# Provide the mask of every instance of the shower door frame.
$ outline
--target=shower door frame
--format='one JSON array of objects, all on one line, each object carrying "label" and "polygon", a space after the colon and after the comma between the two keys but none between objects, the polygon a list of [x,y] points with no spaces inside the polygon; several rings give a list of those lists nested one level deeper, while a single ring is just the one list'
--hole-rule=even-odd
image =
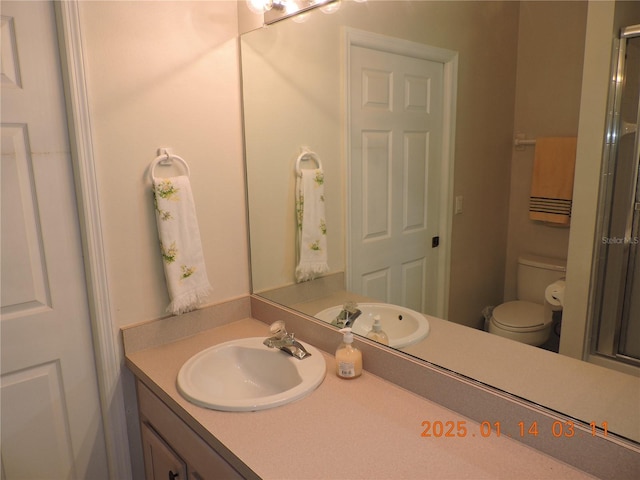
[{"label": "shower door frame", "polygon": [[[634,278],[634,263],[638,254],[638,239],[640,227],[640,193],[639,189],[640,161],[640,133],[637,126],[640,121],[640,104],[637,109],[634,136],[633,159],[635,169],[629,191],[633,193],[633,198],[629,198],[629,203],[625,221],[624,234],[619,245],[608,236],[610,232],[619,140],[626,132],[620,113],[621,109],[625,75],[627,42],[632,38],[640,38],[640,25],[623,28],[615,46],[618,54],[614,56],[608,108],[606,136],[601,179],[597,236],[594,290],[592,293],[594,312],[591,352],[618,361],[640,366],[640,359],[621,353],[621,346],[625,344],[629,317],[630,296]],[[623,252],[617,252],[621,259],[618,270],[609,266],[612,246],[620,246]],[[610,277],[612,269],[613,273],[613,282]]]}]

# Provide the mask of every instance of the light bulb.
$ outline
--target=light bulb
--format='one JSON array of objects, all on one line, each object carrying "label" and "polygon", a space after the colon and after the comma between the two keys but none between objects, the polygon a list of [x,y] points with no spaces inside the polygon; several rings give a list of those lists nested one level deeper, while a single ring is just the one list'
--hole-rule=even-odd
[{"label": "light bulb", "polygon": [[271,9],[273,5],[273,0],[246,0],[247,6],[249,10],[256,14],[262,14]]},{"label": "light bulb", "polygon": [[341,0],[337,0],[335,1],[330,3],[320,8],[321,11],[326,14],[332,14],[336,12],[340,9],[341,5]]}]

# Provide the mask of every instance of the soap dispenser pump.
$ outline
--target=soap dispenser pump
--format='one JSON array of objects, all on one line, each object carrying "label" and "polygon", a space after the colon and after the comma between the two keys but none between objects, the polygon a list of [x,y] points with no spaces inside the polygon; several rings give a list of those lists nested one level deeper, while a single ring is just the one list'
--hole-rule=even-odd
[{"label": "soap dispenser pump", "polygon": [[381,327],[380,316],[376,315],[374,318],[374,322],[372,328],[367,334],[367,338],[375,341],[385,345],[389,345],[389,340],[387,334],[383,331]]},{"label": "soap dispenser pump", "polygon": [[336,350],[336,355],[337,375],[342,378],[348,379],[355,378],[361,375],[362,371],[362,353],[358,348],[352,345],[353,341],[353,334],[350,327],[339,330],[343,335],[343,341]]}]

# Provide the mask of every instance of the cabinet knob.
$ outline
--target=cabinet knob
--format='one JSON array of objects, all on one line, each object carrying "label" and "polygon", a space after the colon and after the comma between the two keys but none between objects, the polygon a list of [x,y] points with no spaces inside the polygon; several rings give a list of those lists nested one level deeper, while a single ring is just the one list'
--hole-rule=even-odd
[{"label": "cabinet knob", "polygon": [[179,474],[174,472],[170,470],[169,473],[169,480],[175,480],[179,478]]}]

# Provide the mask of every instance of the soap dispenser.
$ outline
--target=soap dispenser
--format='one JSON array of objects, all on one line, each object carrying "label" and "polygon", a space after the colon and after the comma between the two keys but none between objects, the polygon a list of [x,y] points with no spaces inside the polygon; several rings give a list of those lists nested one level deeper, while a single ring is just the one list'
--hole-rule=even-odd
[{"label": "soap dispenser", "polygon": [[362,354],[359,349],[352,345],[353,341],[353,334],[350,328],[347,327],[340,330],[343,335],[343,341],[336,350],[336,355],[337,375],[342,378],[348,379],[355,378],[361,375],[362,371]]},{"label": "soap dispenser", "polygon": [[385,345],[389,345],[389,340],[387,334],[383,331],[381,327],[380,316],[376,315],[374,318],[374,322],[372,327],[370,331],[365,335],[370,339]]}]

